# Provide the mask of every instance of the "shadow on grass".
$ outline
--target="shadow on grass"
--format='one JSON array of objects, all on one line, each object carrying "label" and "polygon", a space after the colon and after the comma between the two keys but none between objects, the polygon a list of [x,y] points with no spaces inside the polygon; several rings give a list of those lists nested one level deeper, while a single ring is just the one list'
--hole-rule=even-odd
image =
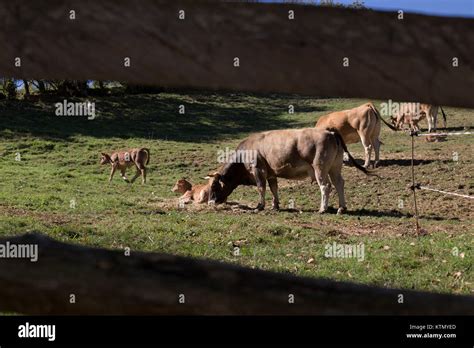
[{"label": "shadow on grass", "polygon": [[[277,211],[267,207],[262,211],[257,211],[256,206],[250,206],[245,204],[241,204],[237,202],[227,202],[226,204],[218,205],[219,210],[230,211],[235,211],[239,210],[244,211],[252,211],[260,213],[267,213],[271,212],[280,213],[293,213],[297,214],[304,213],[309,213],[320,214],[318,209],[314,208],[304,209],[281,208]],[[362,208],[358,209],[350,209],[343,213],[342,215],[362,217],[364,216],[369,217],[382,217],[405,218],[413,218],[413,215],[408,213],[404,213],[397,210],[377,210]],[[423,215],[419,217],[422,219],[436,221],[443,221],[447,220],[454,221],[458,221],[458,218],[448,218],[432,215]],[[337,214],[337,208],[329,206],[326,212],[321,215],[332,214]]]},{"label": "shadow on grass", "polygon": [[[344,214],[352,216],[363,216],[380,217],[413,218],[414,216],[409,213],[404,213],[394,209],[390,210],[375,210],[363,208],[359,209],[355,209],[349,210]],[[452,219],[448,219],[444,217],[431,215],[422,215],[418,217],[421,219],[437,221],[452,220],[460,220],[456,218]]]},{"label": "shadow on grass", "polygon": [[[326,107],[315,107],[308,104],[311,99],[307,97],[274,95],[258,96],[236,93],[209,93],[205,94],[149,94],[112,96],[104,98],[88,99],[95,102],[96,118],[88,121],[87,117],[56,117],[54,104],[63,100],[40,102],[35,104],[24,101],[9,102],[5,101],[0,102],[2,113],[0,120],[0,135],[8,138],[20,133],[26,133],[48,140],[66,140],[72,136],[83,135],[98,137],[137,138],[180,141],[185,142],[201,142],[236,137],[240,134],[275,129],[298,127],[298,122],[281,116],[288,115],[288,105],[293,103],[297,112],[316,112],[325,111]],[[81,102],[85,100],[69,98],[67,102]]]},{"label": "shadow on grass", "polygon": [[[379,166],[383,167],[384,166],[390,166],[394,165],[399,166],[411,166],[411,159],[396,159],[390,160],[384,159],[386,160],[381,160]],[[434,162],[439,163],[443,163],[443,164],[452,162],[452,160],[427,159],[414,159],[414,165],[429,164]]]},{"label": "shadow on grass", "polygon": [[[466,127],[462,127],[462,126],[460,127],[446,127],[448,128],[438,127],[438,128],[436,132],[432,131],[432,133],[437,133],[454,132],[467,132],[471,131],[471,129]],[[428,130],[424,131],[427,132],[427,131]]]}]

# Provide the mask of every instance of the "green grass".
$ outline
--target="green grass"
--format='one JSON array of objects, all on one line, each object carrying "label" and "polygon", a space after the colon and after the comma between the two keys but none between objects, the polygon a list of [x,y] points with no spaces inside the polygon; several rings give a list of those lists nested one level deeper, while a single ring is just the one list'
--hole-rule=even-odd
[{"label": "green grass", "polygon": [[[320,115],[361,104],[366,100],[342,99],[315,99],[299,96],[189,93],[185,95],[173,94],[119,96],[96,99],[96,108],[100,113],[95,120],[54,116],[53,104],[0,103],[0,235],[5,236],[38,231],[63,241],[107,248],[129,247],[133,250],[161,252],[216,259],[257,268],[385,286],[442,292],[472,294],[474,281],[472,268],[473,210],[469,200],[418,190],[421,226],[428,231],[428,236],[414,236],[410,184],[410,139],[406,134],[393,132],[384,126],[382,130],[382,167],[377,171],[384,179],[368,178],[350,166],[343,169],[349,212],[342,216],[318,214],[320,196],[318,187],[308,182],[279,180],[281,205],[286,207],[290,199],[295,200],[296,210],[253,212],[258,196],[255,188],[239,187],[228,199],[241,205],[178,207],[177,196],[170,191],[174,182],[184,175],[195,184],[218,166],[216,150],[235,147],[242,138],[254,131],[312,126]],[[447,142],[428,143],[416,138],[417,180],[427,186],[473,195],[472,137],[449,137]],[[125,184],[118,174],[110,185],[107,181],[110,168],[98,165],[99,152],[143,146],[150,148],[151,156],[147,185]],[[324,257],[325,245],[334,242],[345,244],[365,244],[365,261]],[[471,126],[473,110],[446,107],[449,125],[453,130]],[[348,146],[355,158],[363,158],[362,144]],[[233,255],[234,245],[240,245],[240,256]],[[185,105],[186,115],[178,114],[179,105]],[[295,105],[295,114],[288,114],[288,105]],[[452,161],[453,151],[459,154],[459,162]],[[335,207],[337,199],[333,191],[330,202]],[[15,161],[15,153],[20,153],[22,161]],[[404,201],[404,208],[399,208],[399,200]],[[453,255],[453,248],[457,248],[459,256]]]}]

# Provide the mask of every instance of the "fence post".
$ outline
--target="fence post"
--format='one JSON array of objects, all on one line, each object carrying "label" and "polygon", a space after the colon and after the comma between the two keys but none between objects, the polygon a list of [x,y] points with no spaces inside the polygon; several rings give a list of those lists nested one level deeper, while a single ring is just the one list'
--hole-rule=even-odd
[{"label": "fence post", "polygon": [[420,233],[420,229],[418,216],[418,212],[416,196],[416,185],[415,181],[414,164],[414,137],[417,136],[417,132],[413,130],[412,129],[410,133],[411,139],[411,169],[412,183],[411,190],[413,191],[413,195],[415,211],[414,218],[415,216],[415,223],[416,233],[418,234]]}]

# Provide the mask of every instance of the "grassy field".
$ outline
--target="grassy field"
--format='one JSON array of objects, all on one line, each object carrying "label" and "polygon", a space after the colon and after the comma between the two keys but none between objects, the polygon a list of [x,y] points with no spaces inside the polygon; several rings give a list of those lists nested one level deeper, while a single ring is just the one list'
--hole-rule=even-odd
[{"label": "grassy field", "polygon": [[[53,103],[0,102],[0,236],[38,231],[63,241],[117,249],[129,247],[133,250],[161,252],[216,259],[248,266],[315,277],[323,277],[376,285],[442,292],[472,294],[474,290],[473,263],[473,206],[470,200],[418,190],[421,226],[429,233],[423,237],[414,234],[413,203],[410,189],[410,138],[404,133],[382,128],[382,167],[377,170],[382,179],[369,178],[348,165],[343,168],[349,212],[345,215],[317,214],[320,198],[319,188],[308,181],[279,181],[281,206],[286,208],[292,199],[296,209],[269,210],[271,195],[267,193],[267,209],[262,212],[254,212],[258,197],[256,188],[240,187],[229,198],[231,204],[214,207],[189,205],[179,208],[177,196],[170,191],[176,179],[186,176],[193,183],[203,182],[203,177],[218,167],[216,151],[234,148],[248,133],[264,130],[313,126],[319,115],[359,105],[366,100],[342,99],[316,99],[297,96],[195,93],[184,94],[170,94],[114,96],[95,99],[98,115],[94,121],[79,117],[55,117]],[[416,139],[416,175],[419,182],[431,187],[473,195],[474,183],[471,174],[474,169],[472,136],[452,137],[445,142],[427,143],[421,138]],[[151,156],[147,184],[126,184],[118,175],[108,184],[109,168],[98,165],[100,152],[141,146],[150,148]],[[325,258],[325,245],[334,243],[363,244],[365,248],[365,261],[350,258]],[[473,110],[446,107],[449,129],[458,130],[473,126]],[[348,147],[354,156],[361,160],[363,156],[362,144],[353,144]],[[330,205],[337,206],[336,193],[332,191]],[[185,105],[185,114],[178,114],[179,105]],[[295,114],[288,113],[288,105],[294,105]],[[458,153],[458,161],[453,160],[453,152]],[[240,248],[239,256],[234,253],[235,246]],[[15,160],[19,152],[21,161]]]}]

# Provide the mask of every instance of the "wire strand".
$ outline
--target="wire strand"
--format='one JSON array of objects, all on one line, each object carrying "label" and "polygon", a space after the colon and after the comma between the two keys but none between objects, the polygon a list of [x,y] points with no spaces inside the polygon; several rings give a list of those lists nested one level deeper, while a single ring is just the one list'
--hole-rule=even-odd
[{"label": "wire strand", "polygon": [[474,196],[459,194],[459,193],[444,191],[440,190],[431,188],[424,186],[419,186],[420,189],[426,190],[433,191],[449,195],[457,196],[470,199],[474,199]]}]

